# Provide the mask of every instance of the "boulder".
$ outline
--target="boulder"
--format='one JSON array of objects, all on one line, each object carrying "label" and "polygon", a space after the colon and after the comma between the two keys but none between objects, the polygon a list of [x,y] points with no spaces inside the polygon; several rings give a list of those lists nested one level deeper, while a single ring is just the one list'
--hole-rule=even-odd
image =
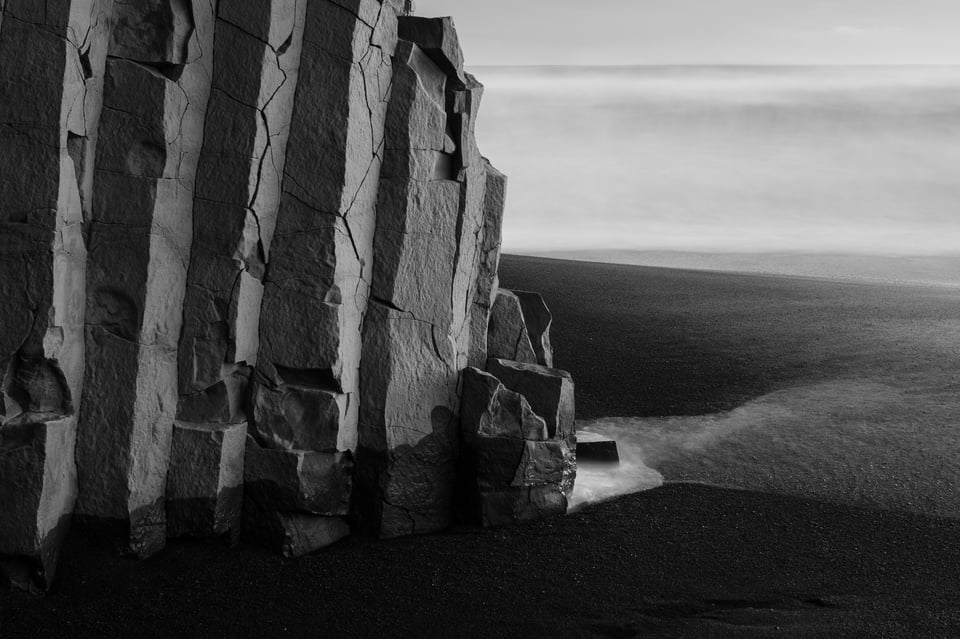
[{"label": "boulder", "polygon": [[177,421],[173,433],[166,496],[167,536],[172,537],[190,536],[197,537],[217,536],[227,533],[236,538],[239,534],[243,501],[244,463],[246,439],[246,424],[195,424]]},{"label": "boulder", "polygon": [[489,318],[489,322],[487,342],[487,351],[489,357],[525,363],[537,364],[537,356],[530,339],[520,301],[511,291],[500,289],[496,294]]},{"label": "boulder", "polygon": [[564,371],[534,364],[520,363],[501,359],[491,358],[487,363],[487,371],[499,379],[506,387],[523,395],[527,400],[535,413],[543,417],[546,422],[550,438],[565,439],[575,435],[575,418],[574,385],[571,375]]}]

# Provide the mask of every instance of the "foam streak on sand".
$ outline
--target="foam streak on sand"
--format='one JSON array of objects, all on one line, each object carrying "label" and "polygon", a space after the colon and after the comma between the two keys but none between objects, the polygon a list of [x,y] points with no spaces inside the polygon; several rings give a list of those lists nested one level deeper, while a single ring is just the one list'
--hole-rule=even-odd
[{"label": "foam streak on sand", "polygon": [[[663,475],[646,465],[642,455],[643,451],[628,438],[617,441],[620,460],[618,465],[578,462],[577,475],[574,492],[569,504],[568,512],[573,512],[588,504],[603,501],[617,496],[655,488],[663,485]],[[586,441],[603,438],[597,432],[592,432],[581,428],[578,433],[578,441]],[[587,428],[592,429],[600,425],[598,431],[602,431],[605,420],[589,421]]]},{"label": "foam streak on sand", "polygon": [[[881,379],[848,379],[794,387],[770,393],[730,411],[698,416],[655,418],[604,418],[580,423],[583,429],[617,440],[621,449],[631,457],[627,468],[645,468],[647,478],[659,473],[668,481],[694,481],[736,488],[816,498],[846,504],[912,512],[960,519],[960,505],[954,497],[960,493],[960,462],[954,453],[960,446],[960,435],[956,428],[960,414],[960,403],[952,386],[922,391]],[[585,473],[582,499],[591,501],[655,486],[618,480],[619,470],[604,479]],[[620,492],[605,488],[604,481]]]}]

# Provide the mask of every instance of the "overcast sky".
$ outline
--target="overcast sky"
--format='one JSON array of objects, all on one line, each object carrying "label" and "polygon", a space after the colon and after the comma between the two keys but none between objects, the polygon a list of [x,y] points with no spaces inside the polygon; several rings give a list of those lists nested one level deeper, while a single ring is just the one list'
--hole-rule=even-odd
[{"label": "overcast sky", "polygon": [[416,0],[418,16],[454,15],[469,65],[592,65],[653,64],[960,64],[960,0]]}]

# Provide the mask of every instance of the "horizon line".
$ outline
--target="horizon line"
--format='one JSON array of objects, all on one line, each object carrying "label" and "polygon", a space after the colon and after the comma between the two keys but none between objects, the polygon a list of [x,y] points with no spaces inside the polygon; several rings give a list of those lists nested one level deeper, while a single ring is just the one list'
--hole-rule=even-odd
[{"label": "horizon line", "polygon": [[774,250],[754,250],[743,248],[724,249],[720,248],[711,249],[679,248],[549,248],[512,247],[502,250],[502,254],[527,255],[531,252],[544,256],[551,254],[598,253],[661,253],[696,255],[708,255],[803,256],[847,257],[902,258],[939,258],[960,259],[960,250],[956,251],[920,253],[904,252],[877,249],[857,250],[802,248]]},{"label": "horizon line", "polygon": [[759,67],[780,68],[814,68],[837,67],[841,68],[904,67],[960,67],[960,61],[939,63],[912,63],[908,62],[900,63],[728,63],[724,62],[686,63],[642,63],[620,64],[476,64],[466,64],[470,68],[621,68],[685,68],[726,67],[755,68]]}]

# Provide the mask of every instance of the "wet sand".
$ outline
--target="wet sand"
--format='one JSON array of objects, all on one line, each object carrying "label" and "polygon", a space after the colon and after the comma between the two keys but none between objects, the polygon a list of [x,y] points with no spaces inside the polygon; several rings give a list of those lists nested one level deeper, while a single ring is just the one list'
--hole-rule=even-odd
[{"label": "wet sand", "polygon": [[[579,415],[586,420],[604,417],[692,419],[670,430],[681,443],[665,443],[649,460],[667,478],[735,486],[676,483],[588,507],[565,517],[521,527],[489,531],[461,528],[443,534],[381,542],[352,538],[311,557],[285,561],[260,550],[178,542],[144,563],[121,559],[75,535],[66,549],[55,592],[42,599],[0,594],[0,637],[138,636],[677,637],[960,636],[960,520],[887,501],[889,490],[871,507],[804,488],[803,474],[779,487],[758,482],[767,454],[811,457],[818,447],[781,444],[804,440],[803,419],[786,420],[780,439],[760,427],[774,409],[801,412],[827,396],[850,412],[834,416],[852,423],[856,415],[887,413],[903,432],[863,428],[867,436],[841,438],[883,450],[911,434],[915,459],[931,451],[942,464],[951,464],[953,397],[958,394],[957,320],[960,296],[954,291],[576,263],[505,257],[501,272],[503,286],[542,291],[554,311],[557,363],[576,375]],[[731,435],[709,438],[717,421],[746,407]],[[921,405],[931,414],[904,425],[896,416]],[[949,484],[932,501],[957,500]],[[820,410],[821,438],[833,413]],[[922,462],[917,472],[929,475],[934,463]],[[836,457],[829,438],[818,448]],[[922,481],[903,493],[928,490]],[[687,439],[703,446],[684,448]]]}]

